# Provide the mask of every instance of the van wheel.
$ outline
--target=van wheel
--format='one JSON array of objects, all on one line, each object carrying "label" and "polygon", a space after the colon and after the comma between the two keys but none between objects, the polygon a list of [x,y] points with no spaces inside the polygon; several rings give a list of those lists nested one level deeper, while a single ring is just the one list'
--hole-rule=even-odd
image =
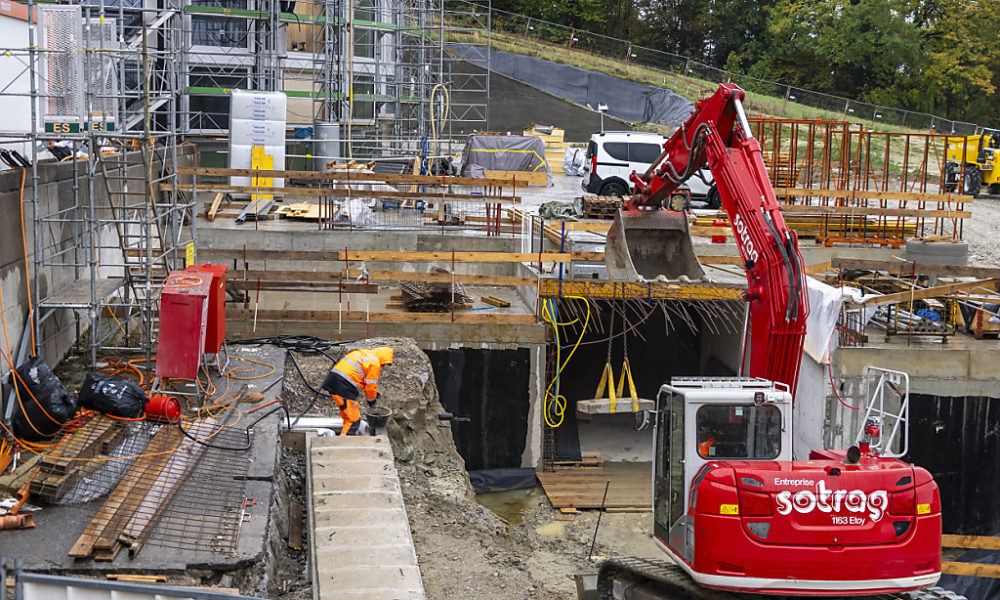
[{"label": "van wheel", "polygon": [[709,190],[706,198],[707,208],[715,210],[720,209],[722,206],[721,197],[715,184]]},{"label": "van wheel", "polygon": [[629,191],[626,185],[618,181],[611,181],[604,184],[600,190],[599,196],[610,196],[619,197],[628,195]]}]

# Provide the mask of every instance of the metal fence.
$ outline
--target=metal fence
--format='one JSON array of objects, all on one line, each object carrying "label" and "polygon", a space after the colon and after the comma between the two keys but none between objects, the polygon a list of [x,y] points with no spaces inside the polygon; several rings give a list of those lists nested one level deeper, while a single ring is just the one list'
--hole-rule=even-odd
[{"label": "metal fence", "polygon": [[572,64],[587,69],[598,69],[610,74],[668,87],[693,98],[715,90],[719,82],[734,82],[748,92],[748,105],[753,109],[770,114],[782,113],[795,118],[813,118],[838,119],[863,123],[872,128],[891,127],[950,134],[973,135],[983,128],[978,124],[951,120],[935,115],[872,104],[775,82],[758,79],[705,64],[684,56],[636,45],[631,42],[569,27],[526,16],[492,9],[492,43],[493,48],[531,54],[544,58]]},{"label": "metal fence", "polygon": [[[252,597],[200,589],[162,586],[154,584],[121,582],[58,576],[24,571],[23,561],[19,558],[7,558],[0,556],[0,600],[23,600],[44,598],[54,600],[109,600],[113,598],[127,598],[135,600],[173,598],[196,600],[259,600]],[[13,596],[8,595],[8,576],[13,580]]]}]

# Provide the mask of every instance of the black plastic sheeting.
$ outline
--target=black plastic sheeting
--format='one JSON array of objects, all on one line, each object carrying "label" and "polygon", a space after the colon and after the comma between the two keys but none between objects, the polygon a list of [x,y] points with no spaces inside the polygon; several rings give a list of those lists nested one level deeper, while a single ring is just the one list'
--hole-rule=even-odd
[{"label": "black plastic sheeting", "polygon": [[[905,459],[930,471],[939,486],[942,505],[943,532],[951,534],[976,535],[1000,535],[1000,480],[997,471],[1000,460],[1000,399],[976,396],[958,397],[946,397],[918,394],[910,394],[910,410],[909,453]],[[987,598],[992,596],[969,595],[975,597]]]},{"label": "black plastic sheeting", "polygon": [[[941,576],[938,586],[971,599],[993,599],[1000,598],[1000,579],[953,575],[946,574]],[[963,554],[959,560],[966,563],[976,563],[994,565],[1000,564],[1000,552],[988,550],[970,550]]]},{"label": "black plastic sheeting", "polygon": [[470,422],[452,422],[453,439],[468,471],[501,468],[519,468],[526,443],[529,408],[530,351],[526,348],[499,350],[460,348],[456,349],[425,351],[431,361],[441,402],[446,410],[458,416],[470,418]]},{"label": "black plastic sheeting", "polygon": [[[489,65],[492,71],[512,78],[561,98],[596,109],[602,103],[608,106],[607,114],[632,122],[644,122],[678,125],[689,117],[693,109],[693,102],[668,89],[626,80],[564,64],[497,50],[491,50]],[[486,66],[483,48],[452,44],[453,49],[468,61],[481,66]]]},{"label": "black plastic sheeting", "polygon": [[535,469],[531,468],[508,468],[506,469],[486,469],[470,471],[469,478],[476,494],[534,488],[537,484]]}]

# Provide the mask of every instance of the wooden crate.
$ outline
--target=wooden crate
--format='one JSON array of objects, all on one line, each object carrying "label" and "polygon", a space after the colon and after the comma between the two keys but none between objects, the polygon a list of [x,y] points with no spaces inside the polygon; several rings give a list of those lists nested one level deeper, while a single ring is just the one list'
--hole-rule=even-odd
[{"label": "wooden crate", "polygon": [[967,307],[959,311],[966,331],[971,334],[977,339],[982,339],[985,337],[990,337],[995,338],[1000,337],[1000,323],[990,322],[990,318],[996,316],[992,313],[978,308],[973,309]]},{"label": "wooden crate", "polygon": [[622,199],[613,197],[588,195],[583,197],[583,219],[614,219],[618,211],[622,204]]}]

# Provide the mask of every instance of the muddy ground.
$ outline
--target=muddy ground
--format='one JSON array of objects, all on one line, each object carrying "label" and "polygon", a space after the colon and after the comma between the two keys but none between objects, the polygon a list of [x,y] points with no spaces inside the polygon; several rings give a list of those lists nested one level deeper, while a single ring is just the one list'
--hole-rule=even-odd
[{"label": "muddy ground", "polygon": [[[587,559],[598,513],[586,510],[567,521],[557,520],[557,514],[542,493],[521,491],[515,510],[505,511],[511,524],[477,502],[452,439],[450,425],[436,418],[441,409],[428,358],[409,340],[383,339],[371,340],[370,344],[387,343],[397,349],[394,364],[383,372],[380,388],[381,400],[395,412],[389,430],[427,598],[434,600],[465,598],[474,600],[507,599],[558,600],[576,598],[574,574],[595,572],[594,562]],[[651,517],[649,513],[610,513],[603,515],[594,555],[625,555],[658,556],[651,538]],[[288,360],[283,395],[293,415],[306,406],[313,394],[302,382]],[[317,388],[330,365],[330,359],[320,355],[296,355],[305,377]],[[308,414],[331,414],[328,400],[320,399]]]}]

